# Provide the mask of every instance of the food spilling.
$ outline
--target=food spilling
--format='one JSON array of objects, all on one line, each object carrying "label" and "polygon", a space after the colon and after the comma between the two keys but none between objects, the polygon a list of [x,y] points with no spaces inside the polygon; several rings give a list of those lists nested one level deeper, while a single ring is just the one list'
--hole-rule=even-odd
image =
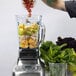
[{"label": "food spilling", "polygon": [[31,17],[32,8],[34,7],[34,2],[36,1],[32,0],[23,0],[23,4],[26,9],[28,12],[28,16]]},{"label": "food spilling", "polygon": [[39,25],[37,23],[33,23],[29,25],[20,23],[18,26],[18,30],[19,38],[20,47],[23,48],[36,48],[38,43],[38,41],[37,36],[38,38]]}]

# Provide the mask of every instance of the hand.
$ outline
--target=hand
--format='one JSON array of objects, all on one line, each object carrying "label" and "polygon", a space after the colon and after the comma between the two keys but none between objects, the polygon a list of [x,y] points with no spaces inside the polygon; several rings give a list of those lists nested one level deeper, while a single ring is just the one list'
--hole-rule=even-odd
[{"label": "hand", "polygon": [[66,10],[65,6],[65,2],[62,0],[42,0],[44,3],[51,7],[57,9],[66,11],[64,10]]}]

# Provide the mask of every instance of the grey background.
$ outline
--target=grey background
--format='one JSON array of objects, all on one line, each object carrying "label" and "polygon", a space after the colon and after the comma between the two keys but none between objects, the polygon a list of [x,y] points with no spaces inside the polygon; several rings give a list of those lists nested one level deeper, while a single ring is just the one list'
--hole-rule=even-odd
[{"label": "grey background", "polygon": [[[16,13],[17,14],[25,14],[27,13],[24,8],[21,2],[21,0],[0,0],[0,76],[11,76],[12,74],[12,72],[13,68],[16,63],[18,55],[18,45],[19,47],[18,42],[17,27],[16,21],[15,18]],[[61,10],[56,10],[52,8],[49,7],[39,0],[37,0],[36,4],[35,2],[35,7],[33,9],[33,14],[37,14],[40,15],[40,13],[43,17],[43,22],[46,27],[46,35],[45,40],[51,40],[55,42],[58,36],[66,37],[70,37],[68,36],[76,38],[76,19],[71,19],[68,14],[67,12],[59,11]]]}]

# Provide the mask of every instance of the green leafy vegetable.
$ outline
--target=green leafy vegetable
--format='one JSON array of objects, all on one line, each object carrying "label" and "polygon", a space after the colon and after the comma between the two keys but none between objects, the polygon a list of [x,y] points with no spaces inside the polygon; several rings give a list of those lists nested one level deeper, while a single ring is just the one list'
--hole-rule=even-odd
[{"label": "green leafy vegetable", "polygon": [[43,42],[41,45],[40,50],[40,58],[44,60],[45,65],[48,66],[49,63],[63,63],[72,64],[76,64],[76,59],[75,61],[76,57],[76,54],[73,48],[68,48],[61,50],[64,46],[67,46],[67,44],[64,44],[60,45],[60,46],[55,44],[51,41],[45,41],[47,42]]}]

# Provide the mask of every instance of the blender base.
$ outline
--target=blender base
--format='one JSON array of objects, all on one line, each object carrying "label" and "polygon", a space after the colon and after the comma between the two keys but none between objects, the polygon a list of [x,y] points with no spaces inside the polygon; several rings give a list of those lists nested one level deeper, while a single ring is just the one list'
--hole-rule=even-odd
[{"label": "blender base", "polygon": [[[18,64],[14,67],[14,69],[13,69],[13,75],[12,76],[46,76],[44,75],[44,71],[42,65],[40,64],[39,60],[37,64],[36,61],[33,60],[31,63],[26,63],[29,62],[27,60],[19,60]],[[30,61],[30,60],[29,61]],[[27,62],[26,62],[27,61]],[[33,63],[32,63],[33,62]],[[35,63],[34,63],[35,62]]]},{"label": "blender base", "polygon": [[27,66],[29,65],[22,67],[24,66],[16,66],[13,73],[13,76],[43,76],[42,72],[42,68],[38,65],[34,65],[36,66],[32,65]]}]

